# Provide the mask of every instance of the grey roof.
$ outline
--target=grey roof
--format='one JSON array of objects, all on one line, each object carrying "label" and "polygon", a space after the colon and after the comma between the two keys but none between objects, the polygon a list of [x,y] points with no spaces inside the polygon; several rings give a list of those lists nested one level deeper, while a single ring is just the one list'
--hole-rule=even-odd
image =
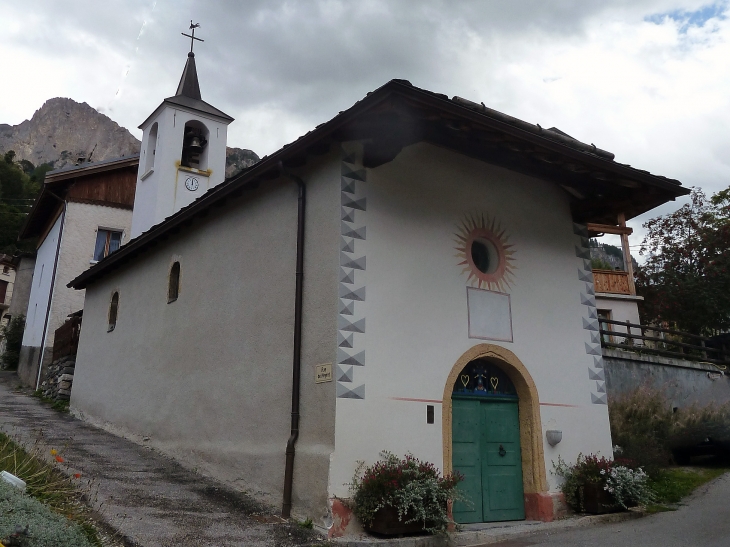
[{"label": "grey roof", "polygon": [[92,162],[86,162],[79,165],[72,164],[66,165],[60,168],[49,171],[46,175],[47,178],[72,171],[76,171],[90,169],[118,162],[139,158],[139,153],[138,153],[127,156],[116,157],[108,159]]},{"label": "grey roof", "polygon": [[[313,157],[329,152],[332,143],[347,140],[373,141],[393,133],[392,113],[401,111],[397,124],[413,126],[413,118],[426,120],[452,140],[440,140],[423,121],[416,142],[425,141],[467,152],[469,156],[571,187],[578,187],[588,195],[580,198],[571,193],[577,206],[588,203],[577,222],[616,223],[615,209],[631,218],[690,192],[678,181],[660,176],[614,161],[614,154],[573,138],[556,128],[545,129],[465,99],[445,95],[418,88],[405,80],[392,80],[339,114],[219,185],[214,186],[196,200],[136,237],[68,283],[68,287],[81,289],[127,262],[133,260],[171,235],[188,229],[196,219],[207,217],[211,209],[240,198],[245,191],[258,189],[260,184],[280,178],[288,161],[294,166],[304,165],[308,157]],[[486,138],[463,136],[463,128],[482,131]],[[371,121],[386,107],[390,108],[381,125]],[[540,168],[519,171],[518,159]],[[363,118],[368,118],[366,125],[356,125]],[[372,135],[371,126],[380,132]],[[495,148],[494,142],[504,142]]]},{"label": "grey roof", "polygon": [[195,62],[194,54],[192,51],[188,53],[188,58],[176,92],[176,96],[185,96],[194,99],[201,100],[201,96]]},{"label": "grey roof", "polygon": [[158,111],[165,104],[181,107],[201,113],[210,116],[216,117],[228,123],[234,121],[234,118],[230,116],[206,102],[202,100],[197,74],[194,53],[189,51],[188,56],[175,96],[164,99],[162,104],[139,126],[141,130],[147,123]]},{"label": "grey roof", "polygon": [[184,95],[177,95],[175,96],[164,99],[163,103],[172,104],[194,110],[223,119],[229,122],[229,123],[235,119],[206,102],[199,99],[195,99]]}]

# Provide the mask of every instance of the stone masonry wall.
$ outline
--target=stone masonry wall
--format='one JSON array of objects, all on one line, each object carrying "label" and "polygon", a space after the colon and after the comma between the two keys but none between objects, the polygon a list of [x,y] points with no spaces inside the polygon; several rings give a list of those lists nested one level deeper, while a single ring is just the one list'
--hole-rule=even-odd
[{"label": "stone masonry wall", "polygon": [[44,380],[41,384],[40,388],[44,397],[56,400],[64,400],[69,401],[73,382],[76,357],[75,355],[69,355],[56,360],[49,367]]}]

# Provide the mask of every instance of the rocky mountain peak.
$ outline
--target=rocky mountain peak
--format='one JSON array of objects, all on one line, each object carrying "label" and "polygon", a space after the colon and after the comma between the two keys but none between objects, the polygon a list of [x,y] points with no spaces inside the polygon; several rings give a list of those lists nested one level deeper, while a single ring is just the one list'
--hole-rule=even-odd
[{"label": "rocky mountain peak", "polygon": [[[58,97],[47,100],[34,114],[32,118],[17,125],[0,124],[0,155],[12,149],[16,152],[16,161],[26,160],[37,166],[48,163],[57,169],[69,164],[76,164],[80,159],[98,161],[135,154],[140,151],[140,142],[126,129],[85,103],[79,103],[69,98]],[[227,148],[226,176],[231,176],[258,161],[258,156],[250,150],[235,148]]]}]

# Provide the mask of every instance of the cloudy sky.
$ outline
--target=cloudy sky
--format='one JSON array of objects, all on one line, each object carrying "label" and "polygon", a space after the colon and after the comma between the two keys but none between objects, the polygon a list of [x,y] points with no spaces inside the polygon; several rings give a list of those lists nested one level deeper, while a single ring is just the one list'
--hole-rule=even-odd
[{"label": "cloudy sky", "polygon": [[694,0],[278,0],[110,0],[100,1],[0,0],[3,16],[0,53],[5,65],[0,94],[0,123],[17,124],[28,118],[48,99],[59,95],[90,104],[140,137],[137,127],[165,97],[174,94],[190,42],[180,35],[192,19],[202,24],[197,33],[206,42],[196,44],[196,58],[203,99],[236,118],[229,131],[229,145],[252,149],[260,155],[268,154],[328,119],[392,78],[408,79],[417,86],[452,96],[458,95],[545,127],[555,126],[577,138],[616,153],[616,160],[714,192],[730,185],[730,2]]}]

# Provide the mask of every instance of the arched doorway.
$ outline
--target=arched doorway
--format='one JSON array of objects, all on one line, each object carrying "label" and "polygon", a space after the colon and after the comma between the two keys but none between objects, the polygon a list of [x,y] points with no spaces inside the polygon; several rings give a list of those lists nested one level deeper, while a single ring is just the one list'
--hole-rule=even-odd
[{"label": "arched doorway", "polygon": [[537,493],[548,491],[542,444],[538,394],[534,382],[525,367],[511,351],[496,345],[480,344],[465,353],[454,365],[445,385],[443,402],[444,473],[457,470],[470,475],[463,484],[475,504],[471,512],[455,503],[454,516],[457,522],[480,522],[492,520],[515,520],[524,518],[524,501]]},{"label": "arched doorway", "polygon": [[452,392],[452,460],[453,470],[462,474],[465,480],[458,486],[468,498],[468,502],[456,501],[453,507],[453,516],[457,523],[465,523],[519,520],[525,519],[519,427],[518,398],[515,387],[507,375],[494,363],[485,359],[477,359],[467,364],[461,372]]}]

